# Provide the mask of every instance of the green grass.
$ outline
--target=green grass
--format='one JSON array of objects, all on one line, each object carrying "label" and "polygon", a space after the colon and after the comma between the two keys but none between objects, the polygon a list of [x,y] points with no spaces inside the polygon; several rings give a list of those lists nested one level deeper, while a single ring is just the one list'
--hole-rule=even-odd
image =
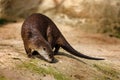
[{"label": "green grass", "polygon": [[119,26],[115,26],[114,28],[115,32],[113,35],[115,37],[120,38],[120,27]]},{"label": "green grass", "polygon": [[5,23],[12,22],[13,23],[17,21],[13,20],[9,20],[0,18],[0,25],[7,24]]},{"label": "green grass", "polygon": [[71,80],[63,74],[51,67],[45,67],[37,66],[35,63],[37,62],[31,62],[33,63],[29,62],[25,62],[21,65],[19,65],[19,68],[24,68],[33,72],[34,73],[40,74],[43,75],[48,75],[55,76],[53,77],[57,80]]},{"label": "green grass", "polygon": [[5,77],[0,75],[0,80],[7,80]]},{"label": "green grass", "polygon": [[119,80],[120,79],[120,75],[119,77],[120,74],[119,71],[116,71],[117,69],[116,70],[112,68],[113,67],[106,65],[101,65],[103,64],[99,65],[101,64],[97,65],[99,64],[93,64],[94,67],[99,71],[103,73],[103,75],[99,78],[101,79],[95,79],[98,80]]},{"label": "green grass", "polygon": [[5,19],[0,19],[0,24],[6,24],[4,23],[9,22]]}]

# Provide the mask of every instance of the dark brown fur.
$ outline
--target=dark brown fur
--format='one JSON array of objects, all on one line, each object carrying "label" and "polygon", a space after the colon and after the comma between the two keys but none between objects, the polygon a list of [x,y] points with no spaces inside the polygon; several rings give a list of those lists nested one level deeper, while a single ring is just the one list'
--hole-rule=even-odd
[{"label": "dark brown fur", "polygon": [[[71,46],[66,40],[57,27],[52,20],[44,15],[40,14],[35,13],[37,14],[32,14],[31,16],[26,19],[22,26],[22,30],[21,32],[24,44],[24,46],[26,50],[27,53],[29,53],[27,54],[31,56],[31,52],[30,49],[31,49],[28,45],[32,43],[33,45],[34,43],[34,47],[32,44],[33,49],[34,48],[38,47],[39,49],[39,46],[43,46],[44,49],[47,50],[48,56],[49,54],[52,59],[53,57],[53,55],[57,53],[58,53],[59,48],[61,47],[70,53],[76,56],[88,59],[97,60],[103,60],[102,58],[98,58],[90,57],[80,53],[71,47]],[[54,52],[51,50],[55,48]]]}]

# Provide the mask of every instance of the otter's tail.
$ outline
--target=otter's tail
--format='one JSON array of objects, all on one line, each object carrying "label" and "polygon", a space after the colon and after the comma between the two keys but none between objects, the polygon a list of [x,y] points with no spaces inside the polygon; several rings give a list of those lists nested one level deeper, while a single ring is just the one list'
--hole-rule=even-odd
[{"label": "otter's tail", "polygon": [[64,44],[61,45],[61,47],[70,53],[78,57],[89,59],[94,60],[105,60],[102,58],[97,58],[88,56],[81,53],[77,51],[65,40],[64,39]]}]

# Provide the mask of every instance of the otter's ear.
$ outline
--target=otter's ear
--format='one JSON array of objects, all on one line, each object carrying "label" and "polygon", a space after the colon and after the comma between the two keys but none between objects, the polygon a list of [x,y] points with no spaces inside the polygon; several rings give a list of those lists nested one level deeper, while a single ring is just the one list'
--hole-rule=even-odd
[{"label": "otter's ear", "polygon": [[50,25],[47,29],[47,36],[51,36],[50,35],[52,32],[52,28],[51,30]]},{"label": "otter's ear", "polygon": [[52,38],[53,40],[52,35],[52,30],[50,26],[47,28],[47,39],[50,44],[52,44]]}]

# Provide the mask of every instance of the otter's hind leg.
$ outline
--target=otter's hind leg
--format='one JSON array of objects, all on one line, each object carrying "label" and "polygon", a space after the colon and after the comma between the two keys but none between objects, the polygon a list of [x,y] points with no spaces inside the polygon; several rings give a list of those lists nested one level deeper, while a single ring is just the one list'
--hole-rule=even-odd
[{"label": "otter's hind leg", "polygon": [[54,55],[58,54],[58,52],[60,48],[60,46],[58,45],[55,46]]}]

